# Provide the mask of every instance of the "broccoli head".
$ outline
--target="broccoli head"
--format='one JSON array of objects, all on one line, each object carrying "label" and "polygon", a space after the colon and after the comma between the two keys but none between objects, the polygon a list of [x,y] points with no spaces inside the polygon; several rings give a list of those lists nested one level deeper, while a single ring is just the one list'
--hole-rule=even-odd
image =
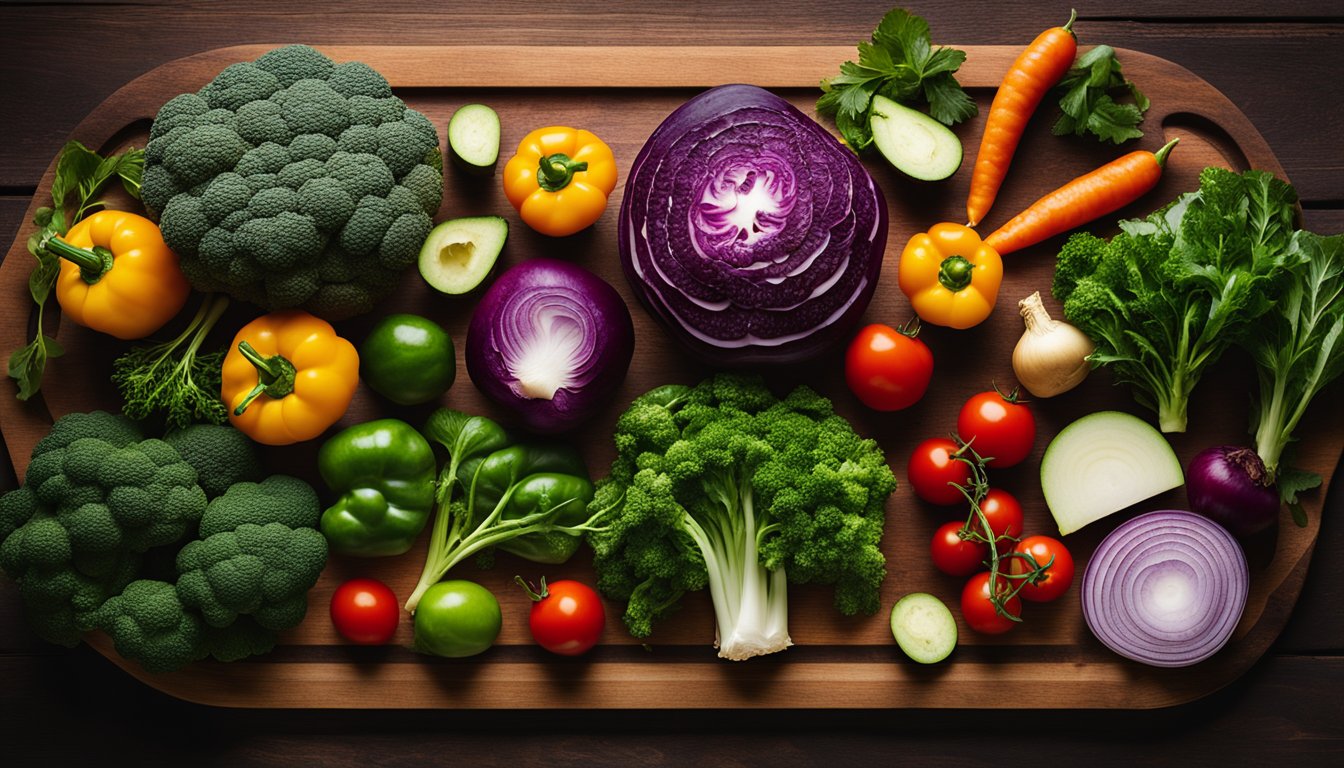
[{"label": "broccoli head", "polygon": [[164,438],[197,473],[198,481],[208,498],[213,499],[225,493],[230,487],[243,482],[253,483],[262,478],[262,468],[253,442],[241,432],[231,426],[196,424],[167,434]]},{"label": "broccoli head", "polygon": [[258,483],[245,482],[232,485],[226,493],[212,501],[201,518],[199,532],[200,538],[208,538],[217,533],[234,530],[244,523],[260,525],[279,523],[291,528],[317,528],[321,513],[321,506],[314,490],[309,484],[297,478],[276,474]]},{"label": "broccoli head", "polygon": [[186,609],[173,585],[162,581],[138,580],[127,585],[121,594],[108,599],[90,617],[91,626],[102,630],[110,636],[118,653],[141,664],[148,672],[169,672],[206,655],[203,627],[199,617]]},{"label": "broccoli head", "polygon": [[306,594],[316,582],[326,562],[328,545],[322,534],[311,528],[291,528],[278,522],[261,526],[245,522],[235,530],[217,533],[205,539],[190,542],[179,552],[177,562],[179,574],[177,590],[186,605],[199,610],[206,623],[218,627],[231,625],[241,615],[250,615],[262,627],[273,630],[288,629],[303,620],[307,606]]},{"label": "broccoli head", "polygon": [[424,115],[405,106],[378,72],[356,61],[338,65],[311,47],[295,45],[272,50],[254,61],[231,65],[197,93],[179,95],[163,105],[151,129],[142,188],[145,207],[158,216],[166,243],[178,254],[184,274],[199,291],[221,291],[271,310],[299,307],[331,320],[367,312],[392,290],[400,273],[415,260],[442,199],[442,160],[437,131]]},{"label": "broccoli head", "polygon": [[618,454],[609,477],[599,485],[593,506],[617,508],[606,527],[590,534],[601,590],[627,603],[624,620],[634,636],[647,636],[654,622],[673,608],[685,592],[709,587],[715,608],[720,656],[736,660],[781,650],[791,644],[787,631],[787,582],[834,584],[836,608],[847,614],[876,611],[886,563],[879,547],[885,519],[885,503],[897,484],[877,443],[859,437],[844,419],[834,415],[830,401],[802,386],[780,401],[756,378],[720,375],[693,388],[664,387],[637,398],[618,422],[616,441]]}]

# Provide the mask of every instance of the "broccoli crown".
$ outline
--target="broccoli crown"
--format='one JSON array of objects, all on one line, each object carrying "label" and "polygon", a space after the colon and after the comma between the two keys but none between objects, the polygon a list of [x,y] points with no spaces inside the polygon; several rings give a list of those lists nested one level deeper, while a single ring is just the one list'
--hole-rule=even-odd
[{"label": "broccoli crown", "polygon": [[233,427],[209,424],[196,424],[167,434],[164,438],[197,473],[198,481],[208,498],[213,499],[225,493],[230,487],[243,482],[256,482],[264,476],[254,443],[241,432]]},{"label": "broccoli crown", "polygon": [[316,582],[326,562],[328,545],[321,533],[310,528],[291,528],[278,522],[261,526],[245,522],[235,530],[217,533],[205,539],[188,543],[178,554],[177,565],[180,574],[176,588],[186,606],[198,609],[207,624],[217,627],[229,626],[241,615],[251,615],[261,627],[272,630],[288,629],[302,621],[307,609],[306,593]]},{"label": "broccoli crown", "polygon": [[91,615],[90,624],[104,631],[111,637],[119,654],[136,660],[149,672],[164,672],[173,670],[205,656],[204,634],[200,618],[186,609],[173,585],[165,582],[152,580],[136,580],[127,585],[120,595],[109,598]]},{"label": "broccoli crown", "polygon": [[608,596],[628,601],[625,620],[633,635],[648,636],[654,622],[674,606],[681,595],[723,578],[744,549],[744,539],[759,542],[757,562],[737,565],[786,572],[789,581],[835,584],[835,607],[847,614],[876,611],[885,562],[879,546],[885,519],[885,502],[897,484],[876,442],[860,438],[825,398],[802,386],[780,401],[756,378],[721,374],[693,388],[661,388],[638,398],[618,421],[616,440],[618,454],[609,477],[600,484],[593,505],[618,507],[608,526],[590,535],[601,588]]},{"label": "broccoli crown", "polygon": [[198,290],[223,292],[271,310],[298,306],[331,320],[366,312],[392,290],[401,271],[415,260],[442,199],[442,162],[437,131],[424,115],[405,106],[378,72],[357,61],[338,65],[311,47],[295,45],[270,51],[253,62],[232,64],[196,94],[182,94],[165,103],[155,119],[147,146],[142,196],[147,208],[158,215],[165,241],[178,254],[183,272]]},{"label": "broccoli crown", "polygon": [[234,530],[244,523],[263,525],[270,523],[281,523],[290,528],[317,528],[321,513],[321,507],[314,489],[304,481],[290,476],[274,475],[258,483],[243,482],[233,485],[227,492],[210,503],[201,519],[199,531],[200,538],[207,538],[217,533]]}]

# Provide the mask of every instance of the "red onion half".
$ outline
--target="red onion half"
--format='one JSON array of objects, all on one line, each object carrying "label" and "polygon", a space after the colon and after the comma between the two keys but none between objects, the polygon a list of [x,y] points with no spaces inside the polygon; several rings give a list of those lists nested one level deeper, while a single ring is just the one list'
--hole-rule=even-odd
[{"label": "red onion half", "polygon": [[1160,667],[1184,667],[1203,661],[1221,649],[1230,638],[1244,610],[1249,590],[1249,574],[1246,559],[1236,540],[1225,529],[1206,518],[1187,511],[1163,510],[1141,515],[1119,526],[1101,542],[1087,565],[1082,582],[1081,597],[1084,617],[1090,630],[1108,648],[1129,659]]},{"label": "red onion half", "polygon": [[623,380],[632,358],[634,339],[631,316],[619,294],[611,286],[587,270],[570,263],[548,258],[533,258],[514,267],[498,277],[480,301],[469,324],[465,354],[469,376],[475,385],[494,401],[513,410],[531,431],[554,434],[573,428],[607,405]]}]

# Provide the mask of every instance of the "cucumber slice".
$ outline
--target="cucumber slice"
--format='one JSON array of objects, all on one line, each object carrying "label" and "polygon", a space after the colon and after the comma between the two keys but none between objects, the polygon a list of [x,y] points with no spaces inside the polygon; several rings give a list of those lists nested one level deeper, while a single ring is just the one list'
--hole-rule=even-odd
[{"label": "cucumber slice", "polygon": [[470,104],[459,108],[448,123],[448,143],[453,156],[458,164],[468,171],[484,174],[491,174],[499,156],[501,130],[499,118],[496,112],[488,106],[480,104]]},{"label": "cucumber slice", "polygon": [[1184,481],[1182,466],[1167,440],[1150,424],[1130,414],[1116,411],[1102,411],[1082,417],[1061,430],[1047,447],[1041,463],[1041,481],[1044,497],[1062,535],[1069,534],[1097,520],[1163,492],[1181,486]]},{"label": "cucumber slice", "polygon": [[495,216],[459,218],[443,222],[432,229],[422,246],[419,256],[419,270],[424,280],[432,287],[445,294],[456,295],[468,293],[484,281],[500,256],[508,235],[508,223],[504,218]]},{"label": "cucumber slice", "polygon": [[873,98],[870,126],[875,144],[884,157],[897,169],[914,178],[927,181],[938,181],[949,177],[962,165],[963,149],[960,140],[949,128],[926,114],[904,106],[884,96],[876,94]]},{"label": "cucumber slice", "polygon": [[922,664],[932,664],[944,660],[956,647],[958,634],[956,622],[951,612],[941,600],[927,593],[912,593],[901,598],[893,607],[890,620],[893,635],[900,648],[913,660]]}]

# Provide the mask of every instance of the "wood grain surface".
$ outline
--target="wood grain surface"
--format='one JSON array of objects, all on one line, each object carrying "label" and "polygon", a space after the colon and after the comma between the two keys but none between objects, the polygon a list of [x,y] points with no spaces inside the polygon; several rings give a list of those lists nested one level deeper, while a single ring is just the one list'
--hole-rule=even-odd
[{"label": "wood grain surface", "polygon": [[[992,763],[1014,749],[1049,747],[1054,758],[1067,762],[1295,760],[1296,764],[1327,764],[1342,757],[1338,694],[1344,670],[1337,662],[1344,626],[1336,607],[1344,596],[1341,527],[1327,515],[1300,603],[1270,656],[1227,688],[1200,701],[1155,715],[1062,713],[980,715],[964,711],[922,714],[744,712],[725,720],[721,715],[612,713],[597,719],[574,712],[553,712],[519,732],[516,717],[466,712],[452,715],[224,712],[181,704],[142,687],[87,649],[67,653],[35,641],[21,625],[12,590],[0,585],[0,673],[6,681],[0,733],[20,761],[75,759],[95,749],[65,737],[65,723],[75,723],[96,740],[118,739],[147,763],[193,761],[286,766],[319,758],[323,764],[424,764],[450,756],[476,764],[809,764],[888,761],[898,756],[931,764]],[[558,36],[604,45],[691,42],[711,44],[849,44],[865,35],[887,4],[773,2],[767,11],[746,2],[674,5],[549,3],[541,10],[519,2],[446,10],[385,2],[346,4],[317,16],[285,3],[233,3],[224,15],[205,4],[19,4],[0,7],[0,95],[27,108],[1,117],[0,233],[16,233],[37,179],[75,123],[117,88],[154,66],[189,53],[240,42],[397,43],[475,42],[512,45],[544,24]],[[1343,66],[1340,11],[1318,3],[1229,2],[1203,9],[1152,3],[1080,3],[1082,41],[1125,45],[1176,60],[1230,95],[1263,133],[1304,197],[1304,223],[1319,232],[1344,229],[1340,144],[1341,79],[1317,76]],[[929,18],[939,42],[1020,44],[1048,25],[1055,10],[1025,4],[924,3],[913,9]],[[124,46],[126,32],[152,24],[166,32],[151,46]],[[173,734],[137,735],[141,714],[179,724]],[[996,745],[991,754],[963,735],[971,724]],[[83,44],[75,52],[54,44],[75,28]],[[88,700],[123,702],[112,710],[88,708]],[[1245,406],[1230,404],[1240,419]]]}]

